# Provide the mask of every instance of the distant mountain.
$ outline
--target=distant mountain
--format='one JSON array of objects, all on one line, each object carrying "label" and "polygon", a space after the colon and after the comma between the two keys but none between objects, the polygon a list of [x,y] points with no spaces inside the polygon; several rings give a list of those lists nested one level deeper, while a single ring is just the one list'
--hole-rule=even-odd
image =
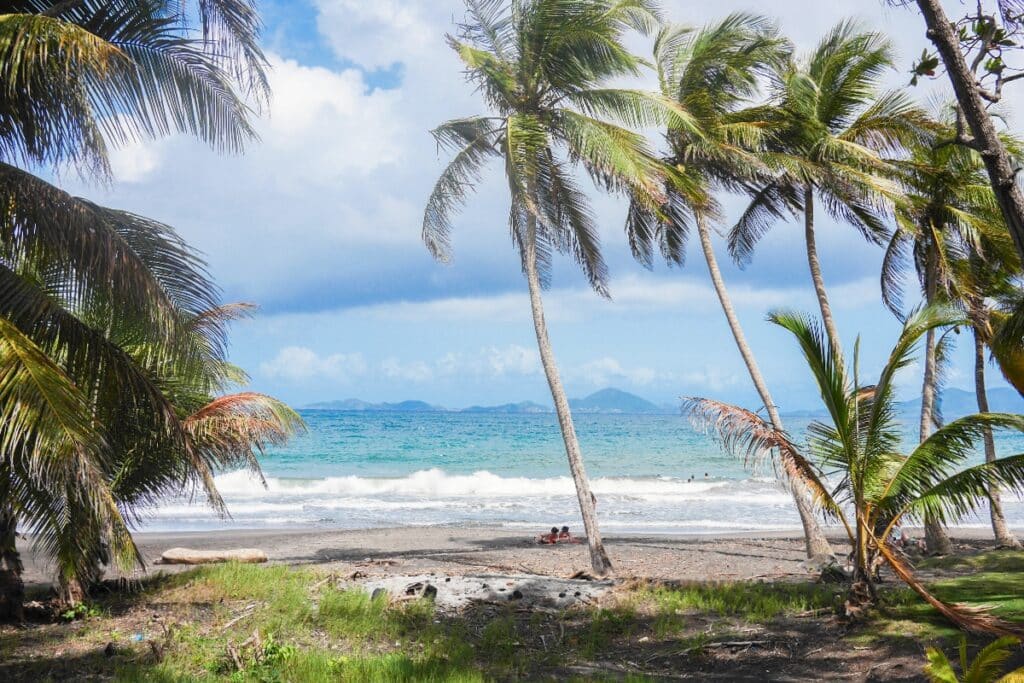
[{"label": "distant mountain", "polygon": [[[946,421],[978,412],[976,397],[974,392],[953,388],[941,391],[941,410],[943,417]],[[1024,400],[1015,390],[1008,388],[996,388],[988,391],[989,410],[993,412],[1002,412],[1020,414],[1024,414]],[[914,400],[898,403],[899,412],[909,414],[919,414],[921,404],[920,397]]]},{"label": "distant mountain", "polygon": [[528,401],[524,401],[517,403],[511,403],[493,406],[472,406],[459,411],[463,413],[515,414],[529,414],[550,413],[554,410],[550,407]]},{"label": "distant mountain", "polygon": [[[945,422],[977,412],[977,402],[974,392],[955,388],[948,388],[941,392],[941,411]],[[1017,414],[1024,414],[1024,400],[1015,390],[1008,388],[997,388],[988,390],[989,409],[993,412],[1003,412]],[[896,403],[896,412],[902,419],[917,419],[920,413],[921,401],[919,397],[915,399]],[[825,417],[826,413],[821,409],[815,410],[796,410],[783,413],[783,417],[818,418]]]},{"label": "distant mountain", "polygon": [[[678,406],[672,405],[659,406],[636,395],[613,388],[607,388],[580,399],[570,399],[570,406],[574,412],[594,414],[674,414],[678,412]],[[371,403],[359,399],[352,398],[344,400],[338,400],[312,403],[304,407],[308,410],[320,410],[362,412],[453,412],[443,407],[416,400],[408,400],[396,403]],[[500,414],[542,414],[554,412],[552,407],[529,401],[491,406],[476,405],[454,412]]]},{"label": "distant mountain", "polygon": [[447,410],[442,407],[432,405],[422,401],[414,400],[409,400],[396,403],[370,403],[357,399],[348,399],[314,403],[309,405],[305,409],[362,412],[439,412]]},{"label": "distant mountain", "polygon": [[633,394],[612,388],[606,388],[581,399],[570,399],[570,406],[573,411],[580,413],[613,413],[636,414],[661,414],[673,411],[668,411],[664,408]]}]

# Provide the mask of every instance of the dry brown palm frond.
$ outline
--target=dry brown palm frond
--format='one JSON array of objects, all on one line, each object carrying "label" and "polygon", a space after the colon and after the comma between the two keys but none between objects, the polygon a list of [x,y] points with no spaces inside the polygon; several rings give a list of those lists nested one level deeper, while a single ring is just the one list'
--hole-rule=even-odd
[{"label": "dry brown palm frond", "polygon": [[[282,445],[293,434],[304,429],[304,425],[300,417],[286,405],[266,395],[253,392],[244,392],[216,398],[184,421],[184,425],[194,446],[217,467],[246,465],[263,480],[262,474],[256,456],[269,445]],[[210,483],[207,487],[208,494],[216,495],[216,490]]]},{"label": "dry brown palm frond", "polygon": [[684,397],[682,407],[683,414],[688,415],[696,428],[713,432],[728,453],[742,459],[745,467],[752,468],[759,466],[766,460],[771,460],[773,467],[781,465],[783,473],[791,480],[800,480],[809,488],[814,498],[814,502],[827,512],[845,522],[842,514],[813,464],[801,455],[786,433],[775,428],[755,412],[730,404],[700,397]]},{"label": "dry brown palm frond", "polygon": [[949,620],[961,628],[973,632],[1018,637],[1024,636],[1024,627],[1008,622],[993,615],[989,606],[972,606],[961,603],[948,604],[935,597],[917,578],[910,567],[884,542],[877,542],[879,550],[898,577],[927,602]]}]

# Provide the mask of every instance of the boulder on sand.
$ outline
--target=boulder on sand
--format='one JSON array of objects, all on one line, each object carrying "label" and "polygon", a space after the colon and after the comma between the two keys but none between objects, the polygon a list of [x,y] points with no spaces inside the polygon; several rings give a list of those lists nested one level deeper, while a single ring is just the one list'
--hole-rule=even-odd
[{"label": "boulder on sand", "polygon": [[249,548],[224,550],[200,550],[184,548],[173,548],[161,554],[160,564],[176,564],[193,565],[229,562],[233,561],[243,563],[263,563],[268,561],[268,557],[262,550]]}]

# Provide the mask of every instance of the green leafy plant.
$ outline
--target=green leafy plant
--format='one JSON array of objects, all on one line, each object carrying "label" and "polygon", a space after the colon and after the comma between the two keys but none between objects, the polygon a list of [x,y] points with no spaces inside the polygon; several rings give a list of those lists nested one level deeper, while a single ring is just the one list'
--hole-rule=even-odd
[{"label": "green leafy plant", "polygon": [[60,615],[61,619],[68,622],[102,616],[103,612],[100,607],[86,603],[78,603],[69,609],[64,611]]},{"label": "green leafy plant", "polygon": [[[907,317],[903,330],[875,384],[861,384],[856,349],[851,369],[840,361],[821,326],[805,316],[787,311],[774,311],[768,319],[794,334],[817,385],[830,420],[813,422],[808,428],[807,457],[786,433],[777,430],[761,416],[743,408],[703,398],[689,399],[684,406],[696,423],[717,432],[727,450],[745,459],[751,467],[767,456],[792,478],[799,478],[813,491],[818,509],[842,525],[852,547],[853,574],[845,609],[848,616],[857,616],[879,601],[874,581],[879,567],[887,563],[898,577],[953,623],[970,630],[1013,636],[1018,627],[998,619],[984,609],[946,603],[934,596],[916,577],[898,549],[889,543],[894,529],[907,522],[918,523],[929,517],[944,523],[954,522],[979,508],[993,483],[1018,492],[1024,488],[1024,455],[1015,455],[969,467],[963,466],[975,453],[974,446],[989,427],[1024,431],[1024,415],[987,413],[965,416],[938,429],[906,455],[901,453],[901,431],[896,414],[894,379],[898,371],[911,364],[918,341],[931,329],[956,324],[960,316],[948,308],[932,306],[917,310]],[[826,483],[826,471],[835,483]]]},{"label": "green leafy plant", "polygon": [[1007,636],[997,639],[982,649],[972,660],[968,662],[967,639],[961,639],[958,650],[961,678],[955,670],[952,663],[942,651],[936,648],[927,648],[926,655],[928,662],[924,670],[929,679],[933,683],[1024,683],[1024,666],[1004,674],[1001,671],[1006,661],[1011,657],[1013,647],[1019,647],[1020,641],[1016,638]]}]

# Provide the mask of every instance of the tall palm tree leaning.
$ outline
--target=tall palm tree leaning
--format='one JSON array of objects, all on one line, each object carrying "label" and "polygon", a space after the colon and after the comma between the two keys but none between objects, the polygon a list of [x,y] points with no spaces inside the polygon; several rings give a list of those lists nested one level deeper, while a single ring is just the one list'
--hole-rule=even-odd
[{"label": "tall palm tree leaning", "polygon": [[[979,413],[989,412],[985,386],[985,346],[991,338],[991,323],[985,299],[1008,286],[1008,273],[1019,272],[1019,262],[996,199],[987,180],[980,155],[968,148],[947,143],[955,137],[954,123],[940,116],[933,126],[937,136],[911,145],[907,157],[893,162],[905,194],[896,209],[896,228],[884,255],[882,273],[883,302],[902,320],[902,274],[907,256],[914,265],[925,304],[952,303],[963,309],[972,326],[975,351],[975,382]],[[931,328],[926,332],[924,348],[924,372],[919,430],[921,442],[927,439],[933,429],[941,425],[938,410],[939,358],[944,355],[937,344],[938,330]],[[997,488],[990,491],[992,524],[999,544],[1011,547],[1017,543],[1005,524]],[[991,430],[984,430],[984,441],[987,461],[996,459]],[[928,540],[937,552],[949,552],[948,541],[944,536]]]},{"label": "tall palm tree leaning", "polygon": [[516,0],[508,2],[476,0],[467,2],[467,20],[448,41],[464,63],[468,80],[481,91],[492,114],[448,121],[432,132],[440,146],[454,151],[454,157],[439,178],[426,206],[422,234],[427,247],[438,260],[449,259],[450,213],[463,203],[485,162],[498,158],[503,164],[511,200],[509,227],[527,282],[534,326],[541,360],[557,414],[589,544],[592,569],[603,576],[612,568],[600,537],[594,505],[568,403],[548,337],[540,291],[549,281],[552,253],[567,253],[578,263],[596,292],[607,297],[607,269],[602,257],[595,220],[568,162],[559,158],[558,151],[563,149],[570,161],[581,164],[597,185],[607,190],[635,196],[654,211],[664,203],[665,173],[642,137],[615,122],[634,128],[689,123],[684,112],[657,94],[606,87],[608,79],[638,74],[642,61],[625,50],[620,39],[628,28],[651,31],[658,21],[650,0]]},{"label": "tall palm tree leaning", "polygon": [[[774,428],[783,433],[784,425],[735,312],[716,259],[708,222],[720,214],[712,190],[742,191],[765,180],[771,173],[761,154],[764,138],[763,108],[742,109],[758,91],[758,79],[788,56],[788,46],[764,17],[738,13],[698,30],[669,26],[662,29],[656,40],[654,54],[662,95],[678,103],[698,123],[698,131],[668,130],[666,137],[672,155],[664,161],[683,175],[686,183],[667,186],[668,206],[661,212],[668,220],[662,221],[641,202],[633,202],[627,221],[627,232],[634,255],[643,265],[652,266],[655,244],[669,264],[683,265],[691,216],[715,290],[741,356]],[[805,483],[798,477],[790,477],[790,485],[803,526],[808,556],[831,554],[831,548],[813,512]]]},{"label": "tall palm tree leaning", "polygon": [[870,243],[883,244],[890,234],[885,217],[898,188],[889,178],[892,170],[880,155],[899,151],[904,143],[919,136],[926,117],[904,92],[882,92],[878,87],[884,72],[894,67],[892,45],[882,34],[862,30],[856,22],[844,21],[836,25],[801,63],[789,59],[774,77],[774,106],[768,114],[774,132],[770,147],[780,173],[756,193],[750,206],[730,232],[728,249],[738,264],[748,263],[758,241],[773,223],[769,219],[788,209],[802,213],[807,260],[824,327],[836,359],[841,359],[841,345],[824,281],[817,248],[815,205],[817,199],[835,220],[855,226]]},{"label": "tall palm tree leaning", "polygon": [[[852,21],[841,21],[827,34],[802,64],[790,61],[776,76],[775,139],[775,161],[782,173],[756,193],[752,204],[730,232],[730,252],[740,264],[750,260],[755,245],[770,225],[763,217],[778,214],[787,202],[792,210],[802,211],[807,261],[823,324],[833,355],[842,363],[842,345],[832,312],[818,254],[814,207],[817,198],[835,220],[853,225],[870,243],[883,244],[890,237],[885,215],[899,194],[892,176],[893,169],[881,155],[893,155],[929,131],[927,115],[902,91],[881,92],[878,85],[885,71],[894,67],[892,43],[880,33],[865,31]],[[927,523],[928,545],[933,552],[948,553],[951,546],[947,535],[937,523]],[[925,386],[932,386],[933,373],[925,379]],[[928,434],[922,427],[922,440]]]}]

